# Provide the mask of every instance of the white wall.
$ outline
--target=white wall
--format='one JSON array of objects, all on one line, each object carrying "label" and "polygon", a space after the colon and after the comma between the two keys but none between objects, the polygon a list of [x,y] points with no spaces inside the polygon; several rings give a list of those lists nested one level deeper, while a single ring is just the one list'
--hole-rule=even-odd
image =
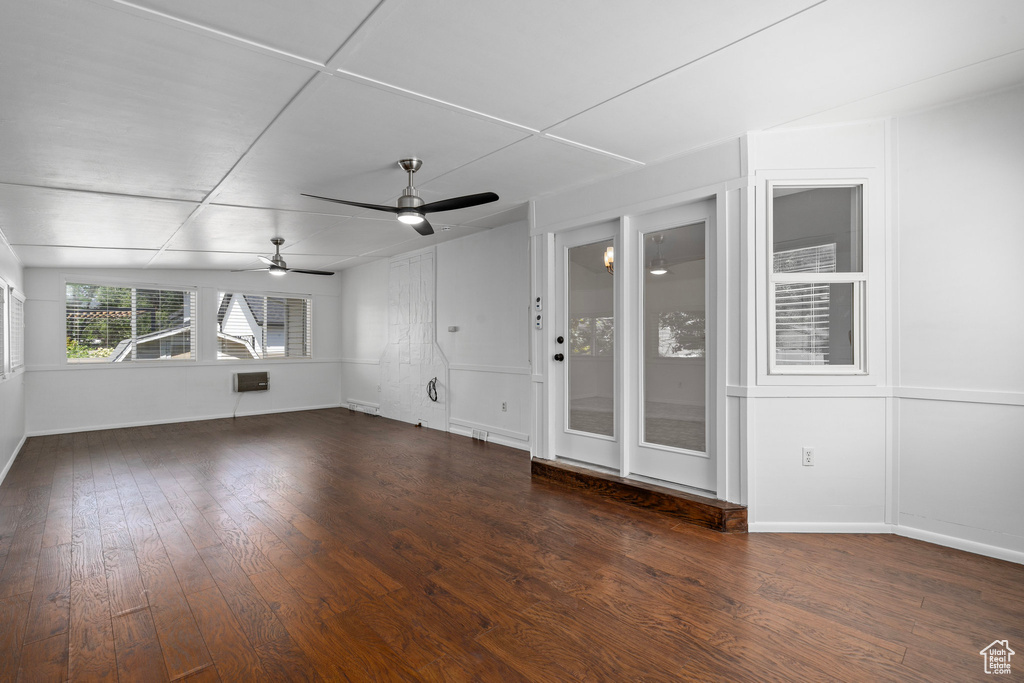
[{"label": "white wall", "polygon": [[[25,438],[25,412],[24,371],[19,371],[0,381],[0,482],[2,482]],[[0,278],[19,291],[24,291],[22,266],[5,241],[0,238]]]},{"label": "white wall", "polygon": [[[488,431],[490,440],[525,449],[529,449],[531,413],[529,339],[529,244],[527,223],[518,222],[436,245],[436,340],[449,365],[447,393],[450,431],[469,435],[474,429]],[[363,404],[374,412],[380,407],[380,358],[386,344],[389,315],[389,260],[381,260],[341,272],[342,377],[341,390],[343,401]]]},{"label": "white wall", "polygon": [[[450,422],[452,431],[465,434],[476,428],[489,431],[489,439],[519,448],[529,448],[531,411],[530,348],[529,228],[527,222],[517,222],[437,245],[437,341],[449,361],[451,389]],[[448,327],[457,327],[457,332],[449,332]]]},{"label": "white wall", "polygon": [[[225,273],[213,271],[157,270],[27,269],[25,273],[26,313],[26,348],[25,411],[28,434],[41,434],[231,416],[236,411],[240,415],[334,406],[340,405],[340,364],[338,356],[340,329],[339,278],[303,276],[275,278],[266,273]],[[78,279],[115,283],[198,287],[199,336],[196,362],[170,364],[144,363],[77,366],[65,363],[64,283]],[[313,360],[216,361],[215,324],[219,290],[313,295]],[[239,394],[232,392],[233,373],[265,370],[269,373],[270,391]]]},{"label": "white wall", "polygon": [[1024,126],[1024,87],[903,117],[898,122],[899,243],[898,258],[899,430],[899,524],[920,537],[1024,561],[1024,334],[1024,267]]},{"label": "white wall", "polygon": [[[745,272],[748,304],[744,309],[748,348],[756,349],[755,365],[732,391],[743,403],[749,498],[748,522],[754,531],[886,531],[894,513],[889,493],[893,476],[889,450],[889,365],[888,298],[890,290],[886,250],[889,240],[887,158],[887,127],[882,121],[842,126],[757,133],[750,136],[749,168],[756,198],[753,219],[752,269]],[[867,374],[852,376],[773,375],[769,373],[767,290],[768,257],[767,230],[770,180],[784,181],[847,180],[864,182],[865,269],[869,278],[866,304]],[[801,457],[804,446],[815,449],[815,466],[803,467]]]},{"label": "white wall", "polygon": [[389,260],[381,259],[356,267],[343,270],[338,275],[340,280],[341,360],[341,394],[343,403],[356,402],[369,407],[373,413],[379,408],[380,359],[387,342]]}]

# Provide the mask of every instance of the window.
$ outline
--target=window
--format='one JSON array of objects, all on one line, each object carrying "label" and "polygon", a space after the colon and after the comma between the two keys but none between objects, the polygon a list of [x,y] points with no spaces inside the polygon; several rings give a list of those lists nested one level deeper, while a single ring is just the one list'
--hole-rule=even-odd
[{"label": "window", "polygon": [[571,320],[569,336],[570,342],[570,351],[573,355],[610,356],[614,350],[614,317],[601,317],[575,318]]},{"label": "window", "polygon": [[7,300],[7,288],[3,280],[0,280],[0,380],[6,376],[7,364],[5,341],[6,337],[5,335],[7,315],[7,308],[6,304]]},{"label": "window", "polygon": [[11,288],[9,302],[9,349],[10,367],[12,371],[23,367],[24,363],[24,297]]},{"label": "window", "polygon": [[770,267],[769,305],[770,369],[773,374],[836,374],[864,372],[863,307],[866,278],[863,262],[864,247],[862,210],[863,184],[842,184],[815,186],[774,184],[770,186],[772,199],[769,219]]},{"label": "window", "polygon": [[221,292],[219,296],[217,319],[218,360],[242,359],[311,358],[311,299],[307,297],[291,297]]},{"label": "window", "polygon": [[192,290],[164,289],[79,283],[66,283],[66,338],[68,363],[119,363],[123,362],[191,360],[196,358],[196,338],[193,312],[196,307],[196,293]]}]

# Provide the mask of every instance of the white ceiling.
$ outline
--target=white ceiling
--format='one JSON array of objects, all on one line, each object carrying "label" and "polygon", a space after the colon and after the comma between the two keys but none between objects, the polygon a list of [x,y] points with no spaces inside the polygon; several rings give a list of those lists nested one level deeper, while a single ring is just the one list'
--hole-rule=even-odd
[{"label": "white ceiling", "polygon": [[[190,268],[256,268],[275,235],[287,239],[283,252],[291,266],[335,270],[523,219],[527,200],[635,169],[747,131],[889,116],[1024,82],[1024,2],[1017,0],[640,0],[601,3],[581,0],[348,0],[5,0],[0,12],[0,231],[26,266]],[[438,234],[424,239],[389,215],[300,197],[306,193],[377,203],[393,203],[406,183],[396,161],[409,155],[425,159],[416,183],[427,201],[490,190],[502,197],[497,203],[430,216]]]}]

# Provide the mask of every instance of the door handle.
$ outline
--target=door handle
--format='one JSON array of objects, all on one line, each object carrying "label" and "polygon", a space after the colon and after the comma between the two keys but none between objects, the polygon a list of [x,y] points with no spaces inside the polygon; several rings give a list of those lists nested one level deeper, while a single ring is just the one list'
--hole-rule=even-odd
[{"label": "door handle", "polygon": [[553,359],[560,362],[564,360],[564,355],[561,353],[558,353],[554,354]]}]

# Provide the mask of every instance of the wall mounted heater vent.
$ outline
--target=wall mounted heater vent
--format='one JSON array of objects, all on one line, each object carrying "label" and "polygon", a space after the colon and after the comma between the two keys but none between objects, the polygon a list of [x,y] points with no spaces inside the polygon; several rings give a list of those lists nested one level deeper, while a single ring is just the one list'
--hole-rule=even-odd
[{"label": "wall mounted heater vent", "polygon": [[234,376],[234,392],[265,391],[269,388],[268,372],[251,372],[249,373],[236,373]]},{"label": "wall mounted heater vent", "polygon": [[484,430],[472,429],[472,439],[477,440],[484,441],[488,441],[488,432]]}]

